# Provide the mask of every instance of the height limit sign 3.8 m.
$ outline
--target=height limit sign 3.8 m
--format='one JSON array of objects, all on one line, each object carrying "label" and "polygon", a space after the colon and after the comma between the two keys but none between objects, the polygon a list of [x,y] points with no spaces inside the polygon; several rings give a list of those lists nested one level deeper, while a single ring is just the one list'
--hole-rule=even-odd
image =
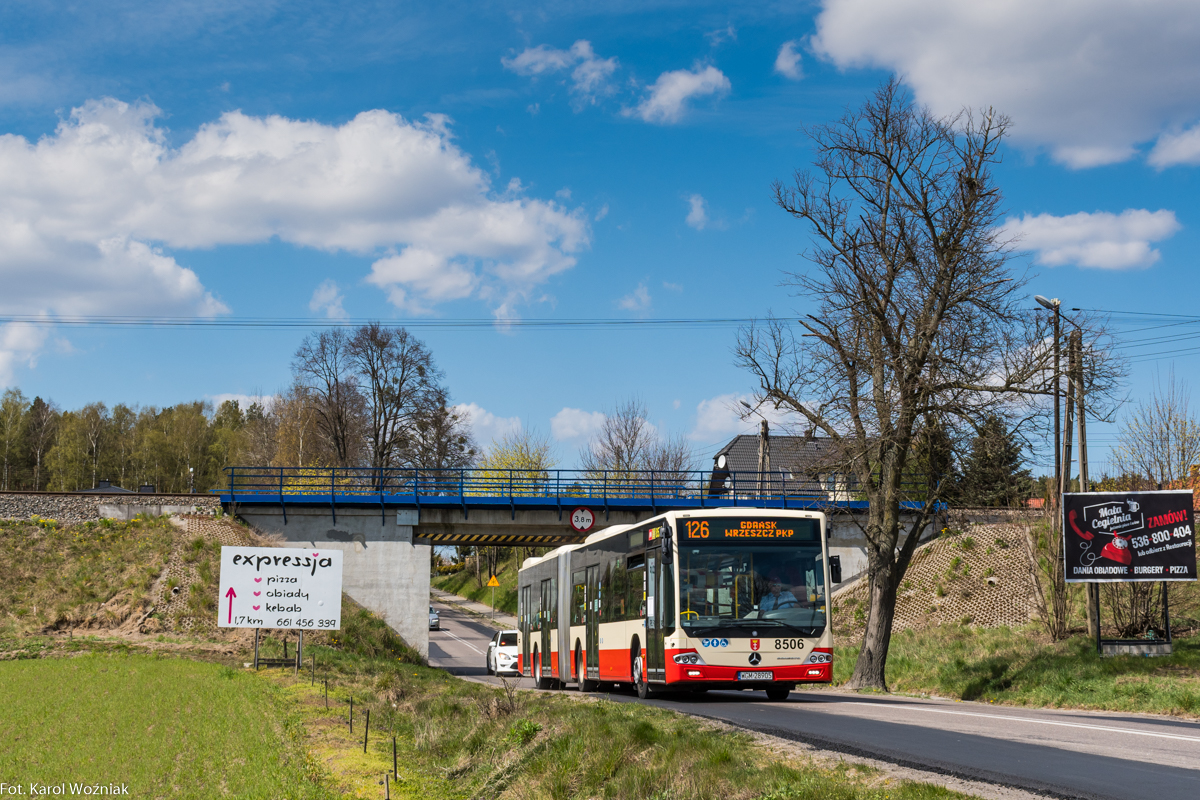
[{"label": "height limit sign 3.8 m", "polygon": [[343,554],[340,550],[296,549],[241,547],[222,547],[218,620],[219,627],[331,630],[340,629]]}]

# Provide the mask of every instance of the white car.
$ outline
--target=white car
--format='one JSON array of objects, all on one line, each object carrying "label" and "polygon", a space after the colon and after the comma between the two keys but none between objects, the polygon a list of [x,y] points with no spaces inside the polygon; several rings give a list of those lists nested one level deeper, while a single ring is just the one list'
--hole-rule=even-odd
[{"label": "white car", "polygon": [[504,673],[513,674],[520,674],[518,666],[518,630],[505,630],[497,633],[489,643],[485,658],[487,674],[491,675]]},{"label": "white car", "polygon": [[440,617],[437,611],[430,605],[429,612],[429,630],[440,630]]}]

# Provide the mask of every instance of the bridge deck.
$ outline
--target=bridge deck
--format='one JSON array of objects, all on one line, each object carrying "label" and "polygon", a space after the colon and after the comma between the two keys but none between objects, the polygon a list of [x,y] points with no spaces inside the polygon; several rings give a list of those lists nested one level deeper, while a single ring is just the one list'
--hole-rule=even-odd
[{"label": "bridge deck", "polygon": [[[557,511],[559,519],[579,505],[607,513],[620,510],[654,514],[662,511],[728,507],[862,511],[869,506],[859,493],[781,471],[765,472],[516,470],[448,469],[286,468],[226,467],[227,485],[221,495],[223,504],[274,505],[297,507],[353,508],[458,510],[467,519],[472,511],[508,511],[514,520],[518,511]],[[922,507],[922,500],[903,504],[912,511]]]}]

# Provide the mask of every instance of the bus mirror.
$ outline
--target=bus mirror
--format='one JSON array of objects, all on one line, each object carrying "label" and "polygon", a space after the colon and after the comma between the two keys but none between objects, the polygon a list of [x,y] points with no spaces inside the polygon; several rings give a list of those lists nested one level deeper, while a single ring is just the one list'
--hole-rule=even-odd
[{"label": "bus mirror", "polygon": [[837,584],[842,582],[842,572],[840,559],[840,555],[833,555],[829,557],[830,578],[832,583]]},{"label": "bus mirror", "polygon": [[672,528],[665,520],[662,527],[662,560],[664,564],[668,564],[672,563],[673,557]]}]

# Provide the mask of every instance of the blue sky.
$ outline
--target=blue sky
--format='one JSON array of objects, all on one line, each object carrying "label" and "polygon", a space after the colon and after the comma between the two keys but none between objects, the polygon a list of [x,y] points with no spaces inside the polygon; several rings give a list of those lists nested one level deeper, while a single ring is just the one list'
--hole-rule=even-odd
[{"label": "blue sky", "polygon": [[[633,396],[643,398],[658,429],[688,436],[703,460],[733,434],[751,429],[729,407],[754,387],[732,364],[733,327],[534,329],[507,326],[504,320],[752,317],[805,309],[780,283],[786,270],[804,270],[805,231],[770,202],[770,186],[810,160],[800,125],[833,120],[895,70],[918,99],[941,113],[991,104],[1014,120],[1000,175],[1012,231],[1023,236],[1017,267],[1037,273],[1029,289],[1078,307],[1150,314],[1195,314],[1196,168],[1200,163],[1200,8],[1190,2],[1010,2],[964,4],[945,0],[828,0],[793,4],[618,3],[459,4],[205,2],[9,3],[0,18],[0,314],[296,319],[365,318],[411,322],[444,369],[454,402],[469,406],[481,444],[518,423],[552,436],[567,467],[605,411]],[[96,400],[146,405],[277,392],[288,383],[290,356],[308,328],[96,328],[11,324],[0,326],[0,381],[71,408]],[[1190,345],[1138,341],[1196,325],[1137,332],[1172,319],[1114,316],[1134,363],[1128,393],[1136,401],[1170,368],[1185,380],[1200,362],[1197,353],[1161,354]],[[1093,473],[1102,465],[1112,429],[1094,428]],[[498,322],[468,329],[433,325],[458,318]]]}]

